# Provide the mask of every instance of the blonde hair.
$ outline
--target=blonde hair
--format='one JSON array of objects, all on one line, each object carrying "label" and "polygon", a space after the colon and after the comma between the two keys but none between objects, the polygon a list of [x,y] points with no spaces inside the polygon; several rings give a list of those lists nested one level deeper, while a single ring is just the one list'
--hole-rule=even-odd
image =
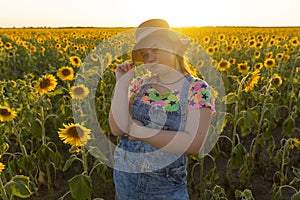
[{"label": "blonde hair", "polygon": [[183,58],[183,56],[176,54],[175,57],[175,59],[178,61],[174,63],[178,63],[180,69],[182,73],[186,75],[190,75],[196,77],[200,77],[198,78],[202,77],[200,73],[201,72],[199,72],[189,63]]}]

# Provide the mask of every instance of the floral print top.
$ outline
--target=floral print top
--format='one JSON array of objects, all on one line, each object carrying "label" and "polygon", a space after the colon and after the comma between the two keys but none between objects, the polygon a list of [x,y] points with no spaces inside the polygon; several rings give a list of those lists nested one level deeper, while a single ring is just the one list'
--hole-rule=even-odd
[{"label": "floral print top", "polygon": [[[188,96],[189,94],[188,101],[188,105],[187,109],[190,110],[199,108],[204,107],[208,107],[212,109],[215,114],[215,110],[214,99],[211,90],[208,84],[204,81],[194,76],[189,88]],[[162,107],[167,111],[177,111],[179,108],[180,90],[171,91],[167,93],[161,94],[154,88],[149,84],[146,89],[144,95],[143,93],[141,99],[144,103],[149,104],[154,106],[158,105]],[[129,97],[134,100],[145,80],[143,78],[137,77],[131,84],[129,88]]]}]

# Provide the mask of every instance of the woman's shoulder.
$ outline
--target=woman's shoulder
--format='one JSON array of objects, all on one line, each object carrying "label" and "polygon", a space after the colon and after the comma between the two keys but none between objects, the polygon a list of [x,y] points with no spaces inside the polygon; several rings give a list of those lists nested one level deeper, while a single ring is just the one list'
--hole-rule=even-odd
[{"label": "woman's shoulder", "polygon": [[195,89],[209,89],[209,87],[208,83],[204,80],[198,77],[192,76],[190,76],[190,79],[191,87]]}]

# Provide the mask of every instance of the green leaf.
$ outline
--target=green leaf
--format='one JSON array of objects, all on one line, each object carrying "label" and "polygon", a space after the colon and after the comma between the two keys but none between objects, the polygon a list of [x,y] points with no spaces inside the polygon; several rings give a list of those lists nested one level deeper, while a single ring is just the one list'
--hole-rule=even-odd
[{"label": "green leaf", "polygon": [[296,193],[291,197],[291,200],[300,200],[300,191]]},{"label": "green leaf", "polygon": [[295,121],[290,115],[288,118],[287,117],[283,123],[282,132],[283,135],[285,135],[289,137],[291,137],[292,133],[293,134],[295,127]]},{"label": "green leaf", "polygon": [[257,108],[255,107],[240,112],[241,116],[239,120],[238,119],[238,124],[242,130],[241,136],[245,136],[249,134],[251,130],[253,131],[254,129],[258,127],[258,118],[259,114],[258,113],[255,109]]},{"label": "green leaf", "polygon": [[33,137],[41,139],[42,135],[42,122],[38,119],[36,119],[32,122],[31,127],[31,132]]},{"label": "green leaf", "polygon": [[89,153],[96,158],[101,160],[102,161],[108,161],[108,159],[98,147],[93,146],[89,146]]},{"label": "green leaf", "polygon": [[217,169],[218,168],[214,167],[206,174],[205,178],[205,182],[208,184],[211,184],[216,180],[218,179]]},{"label": "green leaf", "polygon": [[6,191],[8,191],[9,194],[22,198],[28,198],[33,194],[36,189],[32,182],[31,183],[29,177],[22,175],[17,175],[14,177],[4,186]]},{"label": "green leaf", "polygon": [[231,159],[230,160],[231,165],[233,168],[237,168],[243,165],[244,161],[243,162],[243,157],[246,153],[246,150],[244,146],[240,143],[236,145],[233,150]]},{"label": "green leaf", "polygon": [[270,156],[268,157],[272,158],[274,151],[276,147],[274,138],[272,135],[271,138],[268,142],[268,146],[266,150],[266,153]]},{"label": "green leaf", "polygon": [[252,194],[252,191],[248,189],[243,190],[245,191],[236,190],[235,192],[235,196],[238,200],[238,198],[242,198],[244,200],[254,200],[254,198]]},{"label": "green leaf", "polygon": [[223,188],[220,186],[217,185],[213,188],[212,193],[213,198],[210,199],[219,199],[217,200],[222,199],[228,199],[225,191],[224,188]]},{"label": "green leaf", "polygon": [[[1,143],[3,142],[1,141],[0,144],[1,142],[0,147],[0,155],[3,155],[6,151],[7,153],[7,151],[9,148],[9,144],[6,142]],[[0,141],[1,139],[2,139],[1,137]]]},{"label": "green leaf", "polygon": [[300,179],[300,169],[292,166],[293,170],[293,174],[298,178]]},{"label": "green leaf", "polygon": [[66,171],[72,164],[77,158],[76,155],[71,155],[69,159],[65,162],[65,164],[63,168],[63,171]]},{"label": "green leaf", "polygon": [[26,155],[20,158],[19,158],[17,163],[19,167],[26,171],[32,171],[34,169],[35,165],[35,156],[34,154],[32,155]]},{"label": "green leaf", "polygon": [[238,99],[237,95],[235,94],[237,93],[232,93],[232,92],[226,95],[226,96],[222,98],[222,101],[226,103],[224,104],[231,104],[235,103]]},{"label": "green leaf", "polygon": [[277,187],[273,190],[272,195],[272,200],[282,200],[282,191],[281,187],[275,186]]},{"label": "green leaf", "polygon": [[41,162],[42,163],[46,164],[44,165],[49,165],[50,163],[50,158],[54,156],[52,155],[56,153],[50,148],[50,147],[46,145],[42,145],[38,150],[36,154],[37,160],[38,158]]},{"label": "green leaf", "polygon": [[247,164],[243,164],[238,173],[239,179],[240,177],[241,182],[244,182],[249,179],[250,175],[251,175],[250,172],[249,168]]},{"label": "green leaf", "polygon": [[51,158],[53,162],[55,165],[56,169],[61,169],[63,161],[63,159],[60,153],[58,152],[53,153],[55,154],[50,154],[52,155]]},{"label": "green leaf", "polygon": [[92,187],[91,182],[91,178],[88,176],[82,174],[74,176],[72,179],[71,179],[68,181],[72,197],[76,200],[85,200],[89,197],[91,196],[91,189]]}]

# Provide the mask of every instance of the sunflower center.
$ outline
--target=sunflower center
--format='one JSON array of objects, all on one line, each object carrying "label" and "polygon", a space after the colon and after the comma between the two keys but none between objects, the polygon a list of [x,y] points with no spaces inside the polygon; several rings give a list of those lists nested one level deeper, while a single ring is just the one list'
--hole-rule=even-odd
[{"label": "sunflower center", "polygon": [[242,70],[246,70],[248,68],[244,65],[241,65],[240,68]]},{"label": "sunflower center", "polygon": [[40,88],[44,89],[42,88],[48,88],[50,85],[51,81],[48,79],[42,79],[40,83]]},{"label": "sunflower center", "polygon": [[62,72],[63,75],[66,76],[70,75],[71,73],[69,69],[63,69]]},{"label": "sunflower center", "polygon": [[74,93],[77,95],[80,95],[84,93],[84,92],[83,88],[79,87],[74,89]]},{"label": "sunflower center", "polygon": [[273,65],[273,61],[269,60],[269,62],[268,60],[266,64],[269,66]]},{"label": "sunflower center", "polygon": [[221,62],[220,65],[221,68],[227,68],[228,64],[227,62]]},{"label": "sunflower center", "polygon": [[73,59],[74,63],[78,64],[79,62],[80,61],[76,58]]},{"label": "sunflower center", "polygon": [[68,130],[68,135],[74,138],[79,138],[77,137],[81,138],[84,134],[84,131],[79,127],[73,126],[75,127],[70,127]]},{"label": "sunflower center", "polygon": [[274,80],[274,84],[279,85],[280,81],[278,78],[275,78]]},{"label": "sunflower center", "polygon": [[1,108],[0,111],[0,115],[3,116],[10,116],[11,115],[11,111],[10,113],[7,109]]}]

